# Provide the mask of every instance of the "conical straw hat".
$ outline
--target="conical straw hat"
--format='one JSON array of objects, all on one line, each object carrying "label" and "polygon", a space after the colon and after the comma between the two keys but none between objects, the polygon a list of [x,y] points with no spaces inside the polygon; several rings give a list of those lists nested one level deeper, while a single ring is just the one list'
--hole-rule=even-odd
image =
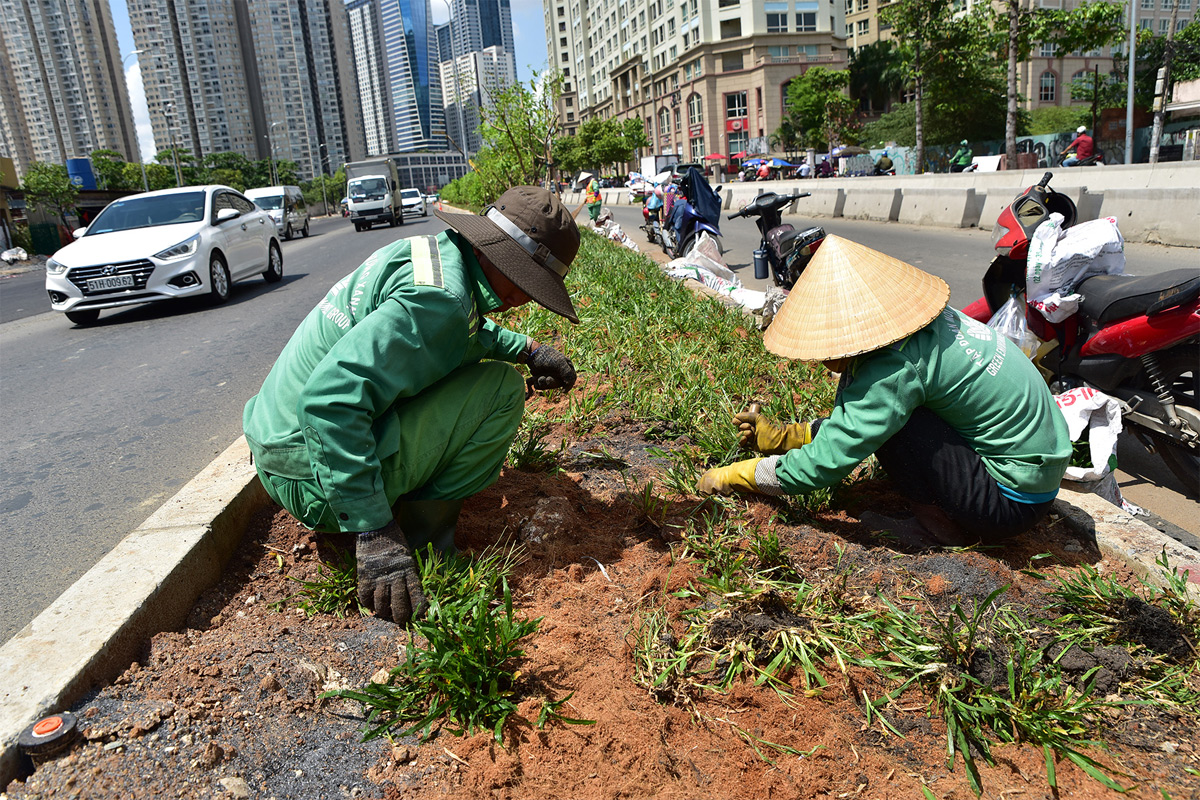
[{"label": "conical straw hat", "polygon": [[875,350],[897,341],[921,329],[933,320],[948,303],[949,287],[943,280],[892,257],[843,238],[831,235],[826,237],[765,333],[764,344],[772,353],[796,360],[821,361],[843,358]]}]

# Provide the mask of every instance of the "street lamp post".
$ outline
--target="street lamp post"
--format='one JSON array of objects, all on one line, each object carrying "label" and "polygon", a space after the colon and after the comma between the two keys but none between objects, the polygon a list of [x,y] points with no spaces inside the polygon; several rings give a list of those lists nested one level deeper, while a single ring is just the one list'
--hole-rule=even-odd
[{"label": "street lamp post", "polygon": [[322,141],[319,145],[319,149],[321,173],[322,196],[325,216],[328,216],[328,207],[326,189],[326,166],[327,146]]},{"label": "street lamp post", "polygon": [[164,112],[167,122],[168,132],[170,140],[176,178],[178,188],[182,186],[182,180],[178,154],[175,140],[173,123],[174,113],[174,101],[164,101]]},{"label": "street lamp post", "polygon": [[[140,141],[137,140],[137,132],[135,127],[134,133],[135,137],[135,145],[137,149],[139,167],[140,167],[143,180],[144,191],[149,191],[147,176],[140,148]],[[122,59],[123,71],[129,58],[134,57],[143,52],[141,49],[134,49]]]},{"label": "street lamp post", "polygon": [[269,127],[269,132],[267,136],[270,150],[270,159],[271,157],[270,167],[271,177],[273,185],[278,185],[279,181],[275,156],[275,151],[274,138],[272,134],[274,127],[284,122],[274,122]]}]

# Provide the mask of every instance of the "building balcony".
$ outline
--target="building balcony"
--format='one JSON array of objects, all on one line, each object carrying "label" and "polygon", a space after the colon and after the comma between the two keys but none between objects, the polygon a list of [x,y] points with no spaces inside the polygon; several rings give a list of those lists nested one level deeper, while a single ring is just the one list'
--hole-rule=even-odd
[{"label": "building balcony", "polygon": [[757,60],[756,65],[761,66],[767,64],[779,65],[833,63],[844,61],[840,54],[833,53],[814,56],[803,55],[779,56],[763,56]]}]

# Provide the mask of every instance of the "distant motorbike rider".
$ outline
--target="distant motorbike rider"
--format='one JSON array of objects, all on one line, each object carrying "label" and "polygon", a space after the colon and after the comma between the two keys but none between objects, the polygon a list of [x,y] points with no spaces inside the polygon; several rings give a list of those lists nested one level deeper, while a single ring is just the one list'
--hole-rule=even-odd
[{"label": "distant motorbike rider", "polygon": [[879,528],[947,545],[995,542],[1028,530],[1048,513],[1072,453],[1065,419],[1035,366],[995,330],[948,306],[949,288],[944,281],[896,259],[836,236],[827,236],[766,331],[763,344],[774,354],[803,361],[818,361],[841,376],[832,411],[825,419],[782,425],[752,409],[734,416],[743,445],[763,455],[707,471],[696,486],[699,494],[749,492],[771,495],[798,494],[836,485],[873,452],[897,488],[911,503],[914,520],[889,520]]},{"label": "distant motorbike rider", "polygon": [[962,172],[973,163],[973,154],[967,139],[962,139],[958,151],[950,158],[950,172],[954,173]]},{"label": "distant motorbike rider", "polygon": [[1062,165],[1068,167],[1075,166],[1092,157],[1094,153],[1094,139],[1088,135],[1086,126],[1082,125],[1076,129],[1077,135],[1067,147],[1060,154],[1060,158],[1074,149],[1074,153],[1063,160]]},{"label": "distant motorbike rider", "polygon": [[889,155],[889,153],[886,149],[875,164],[875,175],[885,175],[890,173],[893,168],[893,162]]}]

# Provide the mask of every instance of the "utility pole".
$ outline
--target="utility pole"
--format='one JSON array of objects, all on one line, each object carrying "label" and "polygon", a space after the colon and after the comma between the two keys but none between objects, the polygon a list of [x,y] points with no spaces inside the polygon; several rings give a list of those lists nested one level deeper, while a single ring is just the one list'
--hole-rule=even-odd
[{"label": "utility pole", "polygon": [[325,143],[321,141],[318,152],[320,158],[321,178],[322,196],[325,216],[328,216],[328,207],[326,189],[326,167],[327,147]]},{"label": "utility pole", "polygon": [[1127,103],[1125,153],[1125,164],[1133,164],[1133,129],[1135,66],[1136,61],[1137,1],[1129,0],[1129,43],[1127,81]]},{"label": "utility pole", "polygon": [[1168,27],[1162,66],[1158,72],[1155,92],[1153,125],[1151,135],[1149,163],[1153,164],[1158,162],[1160,143],[1165,113],[1164,106],[1169,99],[1171,70],[1174,51],[1174,36],[1180,4],[1179,0],[1174,0]]}]

